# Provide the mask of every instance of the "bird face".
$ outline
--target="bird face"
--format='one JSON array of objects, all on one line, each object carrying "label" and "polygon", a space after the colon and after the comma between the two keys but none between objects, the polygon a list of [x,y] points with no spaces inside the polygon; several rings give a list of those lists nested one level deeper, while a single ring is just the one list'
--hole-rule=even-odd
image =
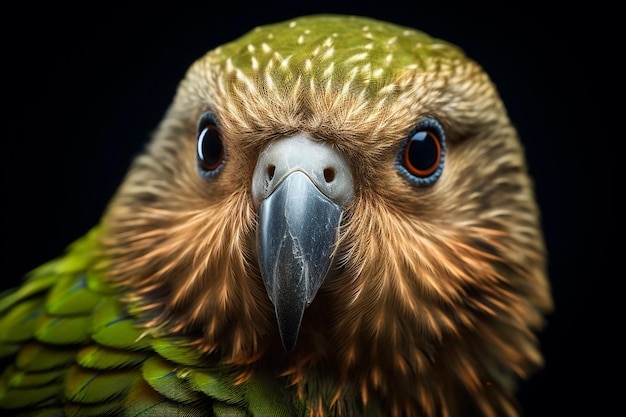
[{"label": "bird face", "polygon": [[357,374],[364,402],[371,389],[401,398],[406,388],[386,385],[384,377],[428,377],[430,383],[419,388],[433,404],[441,400],[447,374],[474,393],[494,379],[507,393],[515,376],[525,376],[542,361],[532,331],[542,325],[542,313],[551,307],[538,214],[519,141],[495,89],[482,69],[455,47],[416,31],[369,19],[312,16],[255,29],[238,40],[211,51],[190,68],[152,142],[134,164],[105,216],[105,254],[110,264],[110,281],[129,291],[126,300],[150,331],[167,334],[183,333],[207,352],[219,351],[236,364],[251,364],[270,352],[279,339],[289,352],[271,354],[289,357],[286,373],[298,380],[301,371],[322,362],[333,362],[344,379]]}]

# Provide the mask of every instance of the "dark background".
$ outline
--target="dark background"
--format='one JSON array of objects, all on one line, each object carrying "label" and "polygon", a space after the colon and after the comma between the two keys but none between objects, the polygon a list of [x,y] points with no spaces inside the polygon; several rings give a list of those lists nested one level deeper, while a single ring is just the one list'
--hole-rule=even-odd
[{"label": "dark background", "polygon": [[[521,386],[520,397],[527,416],[554,415],[612,415],[617,383],[607,375],[619,365],[612,353],[616,348],[612,333],[603,331],[609,301],[601,293],[615,291],[602,282],[601,264],[587,270],[594,256],[588,246],[598,246],[588,233],[591,228],[588,207],[596,191],[589,178],[597,178],[604,152],[597,144],[609,137],[597,115],[605,113],[589,94],[598,81],[594,71],[603,62],[597,48],[603,41],[595,27],[598,8],[549,8],[538,2],[383,2],[372,5],[316,1],[307,6],[281,2],[209,4],[179,2],[112,5],[67,6],[30,4],[3,13],[3,125],[9,127],[2,139],[2,166],[4,265],[0,288],[13,286],[25,272],[62,252],[66,245],[95,225],[130,163],[161,118],[188,66],[210,49],[236,37],[255,26],[310,13],[330,12],[366,15],[414,27],[457,44],[484,66],[495,82],[525,145],[531,175],[535,178],[537,195],[543,214],[546,241],[550,255],[550,274],[556,307],[541,338],[547,366]],[[600,27],[606,28],[612,13],[603,11]]]}]

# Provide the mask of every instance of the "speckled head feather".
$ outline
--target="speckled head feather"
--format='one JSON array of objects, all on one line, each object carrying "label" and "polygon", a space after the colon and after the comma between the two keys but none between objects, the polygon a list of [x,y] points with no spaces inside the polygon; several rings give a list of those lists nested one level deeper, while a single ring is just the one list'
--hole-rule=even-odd
[{"label": "speckled head feather", "polygon": [[[542,362],[534,334],[551,306],[538,213],[518,137],[488,76],[456,47],[412,29],[361,17],[311,16],[258,28],[200,58],[190,69],[147,151],[136,161],[105,216],[105,252],[111,268],[109,279],[128,293],[126,300],[150,333],[183,335],[207,353],[217,354],[249,373],[266,373],[271,363],[316,416],[355,415],[450,416],[476,412],[489,416],[517,415],[514,397],[516,380],[529,376]],[[305,314],[295,351],[287,353],[280,345],[272,307],[260,278],[255,241],[257,215],[250,196],[251,177],[259,152],[273,140],[303,131],[331,144],[351,162],[356,192],[342,225],[334,270]],[[445,167],[439,180],[430,187],[418,187],[402,176],[397,167],[398,155],[408,134],[425,117],[439,120],[447,140]],[[197,118],[209,109],[217,116],[225,151],[224,168],[208,182],[198,174],[195,155]]]}]

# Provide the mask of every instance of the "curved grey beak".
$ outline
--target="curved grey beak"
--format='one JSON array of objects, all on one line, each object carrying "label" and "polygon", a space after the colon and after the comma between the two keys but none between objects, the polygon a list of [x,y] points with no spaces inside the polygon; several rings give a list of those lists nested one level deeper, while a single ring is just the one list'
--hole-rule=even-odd
[{"label": "curved grey beak", "polygon": [[253,175],[252,192],[253,200],[259,216],[258,237],[257,245],[261,272],[268,295],[274,306],[280,334],[284,348],[291,351],[296,343],[305,308],[310,305],[327,275],[332,263],[345,204],[350,201],[354,193],[352,176],[349,164],[336,150],[326,143],[315,141],[305,134],[281,139],[270,144],[260,156]]}]

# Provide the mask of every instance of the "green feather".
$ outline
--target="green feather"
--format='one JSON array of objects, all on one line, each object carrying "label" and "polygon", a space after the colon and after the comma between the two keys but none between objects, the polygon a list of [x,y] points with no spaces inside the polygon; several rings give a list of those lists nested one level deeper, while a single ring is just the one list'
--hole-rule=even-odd
[{"label": "green feather", "polygon": [[69,317],[44,315],[39,321],[35,334],[36,338],[43,342],[56,345],[69,344],[78,344],[87,342],[89,339],[89,330],[91,321],[89,316],[67,316]]},{"label": "green feather", "polygon": [[33,342],[23,346],[16,358],[15,362],[17,367],[21,370],[35,372],[64,368],[70,366],[74,359],[75,351],[71,349],[62,348],[44,345]]},{"label": "green feather", "polygon": [[34,296],[46,290],[56,282],[56,276],[46,276],[44,277],[39,277],[28,279],[19,287],[5,291],[0,294],[0,314],[4,314],[7,310],[15,305],[19,302]]},{"label": "green feather", "polygon": [[48,263],[49,269],[43,270],[37,269],[33,272],[38,275],[45,271],[55,275],[58,279],[58,275],[76,273],[85,270],[88,266],[90,259],[82,253],[74,251],[70,251],[64,256],[56,259]]},{"label": "green feather", "polygon": [[76,360],[78,364],[86,368],[98,369],[102,370],[111,369],[118,369],[137,366],[147,358],[148,354],[143,352],[117,350],[97,345],[90,345],[80,350],[76,356]]},{"label": "green feather", "polygon": [[207,405],[203,405],[199,407],[189,404],[180,404],[166,399],[149,385],[141,378],[133,387],[130,392],[124,403],[125,415],[139,417],[184,416],[192,417],[196,416],[200,417],[209,415]]},{"label": "green feather", "polygon": [[65,373],[65,369],[37,372],[26,372],[15,368],[13,371],[4,376],[7,380],[7,386],[11,388],[27,388],[40,387],[42,386],[61,382]]},{"label": "green feather", "polygon": [[202,398],[198,392],[192,390],[186,380],[185,370],[177,368],[174,364],[156,355],[146,360],[142,367],[142,374],[147,383],[165,397],[178,402],[188,403],[201,400]]},{"label": "green feather", "polygon": [[244,389],[242,385],[235,385],[233,379],[216,371],[211,373],[207,370],[196,370],[190,371],[189,380],[193,389],[204,393],[210,397],[227,403],[233,405],[245,403]]},{"label": "green feather", "polygon": [[86,275],[83,273],[62,276],[57,284],[52,289],[47,297],[46,308],[49,314],[56,315],[66,315],[89,314],[102,297],[88,288]]},{"label": "green feather", "polygon": [[143,337],[143,332],[134,325],[130,317],[122,312],[119,302],[115,297],[110,296],[103,299],[95,308],[92,319],[92,332],[91,336],[93,340],[105,346],[122,349],[140,350],[149,348],[150,344],[150,337]]},{"label": "green feather", "polygon": [[139,375],[136,371],[132,370],[128,371],[103,371],[91,370],[77,366],[72,366],[67,373],[65,388],[65,396],[70,400],[74,402],[81,403],[94,404],[110,400],[122,396],[127,392]]},{"label": "green feather", "polygon": [[10,388],[4,383],[4,379],[0,379],[0,408],[5,408],[12,409],[33,406],[60,395],[63,389],[61,384],[47,385],[41,387],[27,388]]},{"label": "green feather", "polygon": [[155,352],[174,363],[190,366],[197,366],[202,360],[202,354],[196,347],[189,344],[171,339],[156,339],[152,341],[151,345]]},{"label": "green feather", "polygon": [[6,313],[0,320],[0,343],[9,342],[23,342],[33,337],[37,324],[43,313],[43,297],[37,297],[37,298],[25,300],[15,306]]},{"label": "green feather", "polygon": [[115,295],[117,291],[110,287],[110,286],[103,276],[103,272],[99,271],[87,270],[85,274],[87,285],[89,289],[97,293],[101,294],[101,296],[108,295]]}]

